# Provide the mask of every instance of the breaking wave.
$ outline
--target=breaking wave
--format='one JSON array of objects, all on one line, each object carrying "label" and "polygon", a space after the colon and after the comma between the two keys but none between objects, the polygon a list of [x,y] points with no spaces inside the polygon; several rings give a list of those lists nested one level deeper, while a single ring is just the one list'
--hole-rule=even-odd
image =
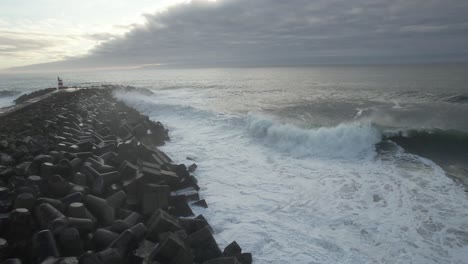
[{"label": "breaking wave", "polygon": [[343,123],[333,127],[325,127],[306,129],[290,124],[276,122],[272,119],[250,115],[248,118],[247,128],[250,135],[261,140],[270,146],[281,151],[286,152],[295,157],[329,157],[334,158],[357,157],[366,157],[373,156],[375,152],[375,144],[381,141],[382,136],[379,130],[369,121],[347,123]]}]

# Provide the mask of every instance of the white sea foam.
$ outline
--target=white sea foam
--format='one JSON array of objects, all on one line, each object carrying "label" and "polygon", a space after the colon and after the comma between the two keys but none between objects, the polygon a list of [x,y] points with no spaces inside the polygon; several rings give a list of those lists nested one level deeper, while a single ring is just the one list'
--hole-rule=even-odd
[{"label": "white sea foam", "polygon": [[306,129],[279,122],[267,117],[257,116],[233,118],[229,116],[184,105],[185,100],[177,101],[177,92],[144,98],[138,95],[116,95],[120,99],[169,127],[172,141],[162,149],[182,164],[187,156],[194,158],[199,167],[195,174],[199,180],[202,194],[208,201],[209,209],[194,208],[195,212],[204,214],[215,229],[215,237],[222,247],[235,239],[245,251],[253,253],[255,263],[466,263],[468,242],[468,203],[462,188],[445,176],[443,171],[432,162],[406,153],[400,149],[374,158],[368,158],[373,152],[373,144],[379,141],[381,134],[369,123],[351,123],[328,128]]},{"label": "white sea foam", "polygon": [[20,96],[18,95],[14,95],[16,96],[0,97],[0,108],[5,107],[6,107],[10,106],[14,104],[14,100]]}]

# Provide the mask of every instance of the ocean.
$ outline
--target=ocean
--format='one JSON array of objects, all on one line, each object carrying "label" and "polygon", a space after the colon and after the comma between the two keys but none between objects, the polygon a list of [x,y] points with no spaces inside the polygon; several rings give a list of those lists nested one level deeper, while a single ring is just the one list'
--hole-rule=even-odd
[{"label": "ocean", "polygon": [[[161,148],[178,163],[197,164],[198,168],[194,174],[199,181],[202,197],[207,200],[209,209],[193,208],[196,213],[204,215],[213,226],[218,243],[224,247],[235,239],[244,251],[253,253],[255,263],[465,263],[468,258],[468,202],[466,188],[468,181],[468,65],[394,65],[286,67],[265,68],[160,69],[67,73],[60,74],[66,85],[119,84],[147,88],[154,92],[154,97],[135,93],[116,93],[115,97],[165,125],[170,131],[171,141]],[[1,74],[0,91],[14,91],[0,93],[0,106],[6,106],[23,93],[56,85],[56,74],[31,74],[25,75]]]}]

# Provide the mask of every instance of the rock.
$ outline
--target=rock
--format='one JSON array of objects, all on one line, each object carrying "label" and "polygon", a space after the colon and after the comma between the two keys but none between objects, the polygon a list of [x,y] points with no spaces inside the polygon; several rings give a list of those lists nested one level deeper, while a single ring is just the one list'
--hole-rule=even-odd
[{"label": "rock", "polygon": [[217,244],[211,232],[209,227],[205,227],[200,230],[190,235],[187,240],[193,250],[194,254],[194,260],[201,263],[216,258],[222,257],[222,253]]},{"label": "rock", "polygon": [[93,240],[95,244],[97,250],[104,250],[104,249],[109,247],[109,245],[119,237],[119,234],[115,232],[105,229],[101,228],[96,230],[96,231],[93,235]]},{"label": "rock", "polygon": [[67,228],[63,230],[58,234],[58,238],[60,249],[60,251],[63,256],[79,256],[84,253],[84,250],[83,243],[81,240],[80,235],[78,229],[74,228]]},{"label": "rock", "polygon": [[53,227],[53,221],[57,219],[64,219],[65,217],[61,212],[51,205],[47,203],[41,203],[40,205],[36,207],[36,215],[37,221],[42,229],[52,229]]},{"label": "rock", "polygon": [[239,256],[238,254],[237,259],[243,264],[251,264],[253,260],[252,259],[252,254],[250,253],[243,253]]},{"label": "rock", "polygon": [[60,255],[56,242],[52,233],[50,230],[43,230],[34,235],[32,242],[32,255],[33,263],[39,263],[49,257],[60,257]]},{"label": "rock", "polygon": [[112,223],[114,220],[114,208],[108,205],[106,200],[95,196],[89,195],[88,194],[85,198],[85,202],[91,213],[96,216],[99,222],[100,223],[104,225],[108,225]]},{"label": "rock", "polygon": [[10,166],[14,164],[15,162],[14,158],[11,156],[5,153],[0,153],[0,165],[6,166]]},{"label": "rock", "polygon": [[22,264],[22,261],[18,258],[9,258],[11,259],[7,259],[0,263],[3,264]]},{"label": "rock", "polygon": [[30,211],[32,210],[36,201],[36,200],[32,194],[28,193],[22,193],[17,196],[15,201],[14,206],[15,209],[20,208],[24,208],[29,210]]},{"label": "rock", "polygon": [[12,155],[13,159],[18,160],[19,160],[25,156],[29,153],[29,151],[27,147],[23,145],[19,146]]},{"label": "rock", "polygon": [[198,166],[194,163],[190,165],[187,170],[188,170],[188,172],[192,173],[196,170]]},{"label": "rock", "polygon": [[174,215],[178,217],[183,217],[194,216],[194,214],[191,209],[187,202],[187,197],[185,196],[171,196],[170,203],[169,203],[171,207],[172,210],[170,210],[173,214]]},{"label": "rock", "polygon": [[0,150],[2,150],[7,149],[9,144],[7,140],[0,140]]},{"label": "rock", "polygon": [[133,212],[124,219],[119,219],[114,221],[111,226],[111,230],[118,233],[121,233],[126,230],[130,228],[138,223],[143,220],[143,216],[141,214],[134,212]]},{"label": "rock", "polygon": [[180,226],[182,226],[186,233],[190,235],[206,227],[210,228],[209,224],[207,222],[203,217],[203,219],[189,218],[183,218],[179,220]]},{"label": "rock", "polygon": [[205,200],[203,199],[198,201],[197,201],[191,204],[191,205],[205,208],[208,208],[208,206]]},{"label": "rock", "polygon": [[177,190],[173,192],[171,192],[171,196],[174,197],[178,196],[182,196],[186,197],[187,200],[199,200],[200,198],[197,190],[193,187],[188,187],[186,188]]},{"label": "rock", "polygon": [[220,258],[212,259],[208,261],[202,263],[205,264],[243,264],[239,262],[237,258],[233,257],[222,257]]},{"label": "rock", "polygon": [[232,243],[227,246],[226,247],[223,252],[223,255],[228,257],[240,255],[242,253],[242,249],[240,247],[237,243],[238,242],[234,241]]},{"label": "rock", "polygon": [[125,160],[122,164],[119,169],[120,174],[121,174],[123,179],[134,179],[136,176],[138,169],[138,167],[130,162]]},{"label": "rock", "polygon": [[185,264],[189,264],[193,263],[193,256],[190,250],[186,248],[185,244],[174,234],[170,234],[160,245],[156,247],[149,257],[149,261],[156,261],[162,263]]},{"label": "rock", "polygon": [[32,222],[33,224],[32,217],[30,211],[24,208],[17,208],[11,212],[6,225],[5,236],[11,245],[17,242],[23,241],[30,238],[32,231]]},{"label": "rock", "polygon": [[144,260],[149,259],[150,256],[152,252],[156,246],[156,244],[148,240],[144,240],[139,246],[136,250],[135,253],[136,256]]},{"label": "rock", "polygon": [[187,167],[183,164],[179,164],[181,165],[177,165],[174,169],[174,171],[180,178],[189,177],[190,175],[188,171],[187,172]]},{"label": "rock", "polygon": [[141,209],[142,214],[149,215],[159,209],[167,209],[169,201],[170,187],[166,185],[158,185],[156,184],[139,182],[139,189]]},{"label": "rock", "polygon": [[57,210],[61,212],[64,212],[65,207],[64,206],[60,200],[50,198],[42,197],[40,198],[38,198],[36,203],[36,207],[41,204],[46,203],[52,206]]},{"label": "rock", "polygon": [[16,175],[21,176],[25,176],[27,174],[28,168],[31,163],[32,162],[23,162],[15,166],[14,170]]},{"label": "rock", "polygon": [[46,162],[42,164],[40,168],[40,175],[44,180],[48,180],[55,172],[55,168],[53,164],[48,162]]},{"label": "rock", "polygon": [[164,211],[160,209],[155,212],[148,221],[146,226],[148,227],[148,238],[156,242],[159,241],[157,237],[160,233],[167,232],[174,232],[182,229],[178,222],[176,218],[173,217]]},{"label": "rock", "polygon": [[148,128],[141,124],[137,124],[132,130],[134,136],[138,138],[142,138],[148,134]]},{"label": "rock", "polygon": [[69,205],[67,209],[66,214],[69,217],[76,218],[80,218],[89,219],[95,223],[97,222],[97,220],[88,210],[84,205],[83,203],[79,202],[74,202],[70,204]]},{"label": "rock", "polygon": [[49,193],[55,197],[59,197],[59,198],[64,196],[67,195],[72,187],[69,182],[64,179],[59,175],[55,174],[48,178],[48,182],[47,184]]},{"label": "rock", "polygon": [[0,179],[4,180],[8,180],[9,178],[15,174],[14,170],[10,168],[6,168],[8,169],[5,169],[1,171],[0,172]]},{"label": "rock", "polygon": [[143,239],[146,234],[147,230],[143,223],[141,223],[136,225],[130,229],[125,230],[119,237],[110,244],[108,248],[114,248],[119,252],[122,257],[128,256],[130,252],[133,252],[137,248],[139,243]]},{"label": "rock", "polygon": [[84,197],[80,192],[74,192],[76,193],[72,193],[60,199],[60,200],[65,207],[68,207],[70,204],[75,203],[80,203],[83,201]]},{"label": "rock", "polygon": [[140,168],[145,167],[146,167],[156,170],[160,170],[163,168],[160,165],[152,162],[147,162],[140,159],[139,161],[138,159],[138,164]]}]

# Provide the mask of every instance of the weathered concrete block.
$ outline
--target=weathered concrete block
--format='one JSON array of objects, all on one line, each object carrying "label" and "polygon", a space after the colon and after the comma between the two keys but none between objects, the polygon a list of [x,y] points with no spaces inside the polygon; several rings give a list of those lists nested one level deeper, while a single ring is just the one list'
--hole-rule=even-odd
[{"label": "weathered concrete block", "polygon": [[0,171],[0,179],[4,180],[8,180],[9,178],[15,174],[14,170],[11,168],[7,168]]},{"label": "weathered concrete block", "polygon": [[72,187],[69,182],[62,178],[60,175],[55,174],[48,178],[48,180],[47,185],[49,193],[55,197],[62,197],[69,193],[69,192]]},{"label": "weathered concrete block", "polygon": [[27,174],[29,166],[32,163],[30,162],[22,162],[14,167],[15,174],[19,176],[25,176]]},{"label": "weathered concrete block", "polygon": [[58,235],[58,239],[60,250],[62,256],[79,256],[84,253],[84,250],[83,243],[80,236],[78,229],[74,228],[65,228],[65,229],[61,231]]},{"label": "weathered concrete block", "polygon": [[49,177],[50,177],[55,174],[55,168],[53,164],[49,162],[44,162],[46,163],[42,163],[40,170],[40,175],[43,179],[47,181]]},{"label": "weathered concrete block", "polygon": [[181,218],[179,221],[180,225],[186,232],[186,233],[190,235],[204,228],[204,227],[208,227],[211,228],[207,222],[203,217],[203,219],[199,218],[200,219],[192,218]]},{"label": "weathered concrete block", "polygon": [[160,185],[149,183],[144,183],[140,181],[139,184],[139,191],[140,197],[141,211],[144,215],[148,215],[154,212],[159,209],[168,209],[169,196],[170,192],[170,187],[166,185]]},{"label": "weathered concrete block", "polygon": [[93,235],[93,240],[96,247],[96,250],[99,251],[109,247],[109,245],[119,237],[119,233],[114,232],[106,229],[100,228],[96,230],[96,231]]},{"label": "weathered concrete block", "polygon": [[139,243],[143,239],[146,234],[147,230],[143,223],[141,223],[136,225],[130,229],[125,230],[120,236],[109,245],[109,248],[113,248],[118,250],[121,256],[128,256],[130,252],[133,252],[137,248]]},{"label": "weathered concrete block", "polygon": [[195,261],[200,263],[216,258],[222,257],[222,253],[217,244],[211,232],[209,227],[205,227],[200,230],[190,235],[187,240],[191,247],[194,251]]},{"label": "weathered concrete block", "polygon": [[61,257],[54,237],[50,230],[42,230],[35,234],[32,240],[32,255],[33,263],[40,263],[48,257]]},{"label": "weathered concrete block", "polygon": [[228,245],[223,251],[223,255],[226,256],[236,256],[242,253],[242,250],[236,241],[234,241]]},{"label": "weathered concrete block", "polygon": [[25,208],[29,210],[30,211],[32,210],[36,201],[36,200],[32,194],[28,193],[22,193],[17,196],[14,204],[14,208]]},{"label": "weathered concrete block", "polygon": [[150,240],[157,241],[157,237],[160,233],[167,232],[174,232],[182,229],[178,222],[177,218],[170,215],[164,211],[160,209],[155,212],[148,221],[146,225],[148,228],[148,236]]},{"label": "weathered concrete block", "polygon": [[138,167],[130,162],[125,160],[119,168],[119,171],[122,176],[122,179],[126,179],[124,180],[130,179],[134,179],[136,176],[138,171]]},{"label": "weathered concrete block", "polygon": [[51,205],[47,203],[42,203],[37,207],[36,214],[37,222],[39,223],[42,229],[51,229],[53,221],[60,218],[61,219],[65,219],[65,217],[61,212]]},{"label": "weathered concrete block", "polygon": [[137,124],[132,130],[133,135],[138,138],[141,138],[147,135],[148,133],[148,128],[146,127],[142,124]]},{"label": "weathered concrete block", "polygon": [[87,195],[85,198],[85,202],[86,206],[89,210],[98,220],[100,224],[107,225],[111,225],[115,218],[115,212],[113,207],[108,204],[106,200],[92,195]]},{"label": "weathered concrete block", "polygon": [[115,232],[120,233],[130,228],[143,220],[143,216],[137,212],[133,212],[124,219],[119,219],[114,221],[111,226],[111,230]]},{"label": "weathered concrete block", "polygon": [[156,170],[160,170],[163,168],[160,165],[155,163],[151,162],[144,161],[140,159],[139,161],[138,159],[138,164],[140,168],[142,167],[146,167]]},{"label": "weathered concrete block", "polygon": [[198,200],[200,199],[198,191],[193,187],[189,187],[181,189],[171,192],[171,196],[174,197],[178,196],[182,196],[186,197],[187,200]]},{"label": "weathered concrete block", "polygon": [[65,207],[64,207],[63,203],[59,200],[51,198],[43,197],[39,198],[38,198],[36,202],[36,207],[44,203],[46,203],[52,206],[56,209],[61,212],[64,212]]},{"label": "weathered concrete block", "polygon": [[222,257],[220,258],[212,259],[208,261],[203,262],[203,264],[243,264],[239,262],[237,258],[233,257]]},{"label": "weathered concrete block", "polygon": [[84,205],[83,203],[79,202],[74,202],[69,205],[66,211],[66,215],[69,217],[76,218],[80,218],[89,219],[93,221],[95,224],[97,221],[97,220],[88,210]]},{"label": "weathered concrete block", "polygon": [[194,216],[194,214],[191,209],[187,202],[187,198],[184,196],[172,196],[171,195],[169,204],[171,208],[170,210],[172,214],[178,217],[183,217]]},{"label": "weathered concrete block", "polygon": [[193,173],[197,168],[198,166],[194,163],[190,165],[187,169],[187,170],[189,173]]},{"label": "weathered concrete block", "polygon": [[208,206],[205,200],[206,199],[202,199],[202,200],[197,201],[191,204],[191,205],[200,207],[204,208],[208,208]]},{"label": "weathered concrete block", "polygon": [[170,234],[160,245],[156,247],[149,257],[149,261],[157,261],[161,263],[182,264],[189,264],[193,263],[193,256],[190,249],[186,248],[185,244],[174,234]]}]

